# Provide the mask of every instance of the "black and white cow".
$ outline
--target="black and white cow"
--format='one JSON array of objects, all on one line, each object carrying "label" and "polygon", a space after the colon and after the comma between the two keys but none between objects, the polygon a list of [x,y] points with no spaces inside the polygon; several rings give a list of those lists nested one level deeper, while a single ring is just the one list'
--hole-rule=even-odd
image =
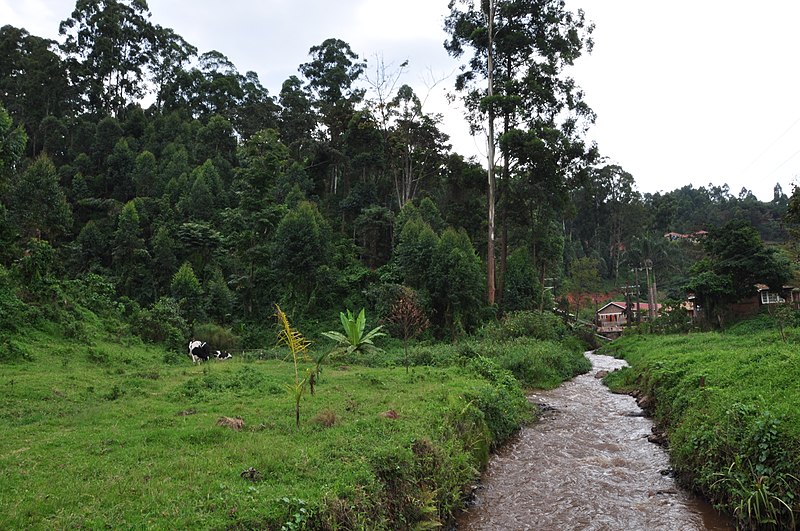
[{"label": "black and white cow", "polygon": [[232,358],[233,356],[229,353],[225,351],[220,351],[218,350],[214,352],[215,357],[219,360],[227,360]]},{"label": "black and white cow", "polygon": [[210,358],[211,354],[210,348],[208,344],[204,342],[194,340],[189,342],[189,355],[193,362],[194,363],[201,361],[206,361]]}]

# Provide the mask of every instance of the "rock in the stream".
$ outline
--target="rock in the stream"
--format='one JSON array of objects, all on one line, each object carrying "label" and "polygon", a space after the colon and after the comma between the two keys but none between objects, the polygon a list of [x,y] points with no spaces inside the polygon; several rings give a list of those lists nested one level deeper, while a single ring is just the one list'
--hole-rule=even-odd
[{"label": "rock in the stream", "polygon": [[660,446],[667,446],[668,442],[667,436],[665,432],[657,427],[656,425],[651,428],[652,433],[646,439],[650,442],[656,444]]},{"label": "rock in the stream", "polygon": [[600,370],[595,374],[595,378],[600,379],[604,378],[605,377],[609,374],[609,371],[607,370]]},{"label": "rock in the stream", "polygon": [[652,398],[648,395],[644,395],[637,398],[637,402],[638,406],[644,410],[648,410],[652,408],[654,404]]}]

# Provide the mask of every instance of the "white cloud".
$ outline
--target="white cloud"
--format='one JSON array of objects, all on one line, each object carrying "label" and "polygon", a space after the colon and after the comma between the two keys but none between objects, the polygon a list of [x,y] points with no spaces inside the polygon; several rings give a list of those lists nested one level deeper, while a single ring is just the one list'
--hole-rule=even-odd
[{"label": "white cloud", "polygon": [[[0,25],[10,25],[26,29],[31,34],[51,38],[56,37],[61,15],[54,12],[50,7],[52,3],[45,0],[0,0]],[[65,18],[72,12],[70,7]]]},{"label": "white cloud", "polygon": [[355,24],[360,35],[364,38],[370,40],[395,41],[403,41],[408,42],[418,40],[428,41],[436,39],[439,34],[443,34],[442,26],[447,4],[446,0],[363,0],[355,10]]}]

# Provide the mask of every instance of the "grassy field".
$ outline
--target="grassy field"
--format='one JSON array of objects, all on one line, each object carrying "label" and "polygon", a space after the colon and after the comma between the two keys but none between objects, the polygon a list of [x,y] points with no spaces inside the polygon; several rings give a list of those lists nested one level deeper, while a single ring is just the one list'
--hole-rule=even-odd
[{"label": "grassy field", "polygon": [[704,494],[721,507],[735,515],[744,528],[771,529],[794,529],[800,513],[800,329],[790,329],[785,343],[771,319],[765,317],[737,325],[724,332],[666,336],[629,335],[606,347],[605,351],[625,358],[633,367],[613,373],[606,380],[617,391],[639,390],[655,400],[655,418],[667,431],[672,462],[680,480]]},{"label": "grassy field", "polygon": [[[187,359],[132,339],[108,339],[99,334],[84,342],[69,341],[45,330],[5,338],[0,372],[0,529],[129,527],[172,528],[400,529],[446,521],[486,463],[490,448],[514,433],[532,414],[516,379],[484,356],[499,348],[487,340],[459,346],[415,348],[414,361],[427,366],[373,368],[336,361],[324,370],[315,395],[303,396],[300,428],[295,427],[294,404],[285,387],[293,378],[293,365],[282,361],[237,359],[194,366]],[[553,369],[569,376],[585,369],[574,351],[560,350],[566,360],[555,364],[557,344],[516,338],[502,352],[511,366],[526,353],[552,369],[540,371],[544,385],[554,386]],[[221,417],[243,419],[241,430],[218,425]],[[392,355],[385,355],[382,364],[393,365]]]}]

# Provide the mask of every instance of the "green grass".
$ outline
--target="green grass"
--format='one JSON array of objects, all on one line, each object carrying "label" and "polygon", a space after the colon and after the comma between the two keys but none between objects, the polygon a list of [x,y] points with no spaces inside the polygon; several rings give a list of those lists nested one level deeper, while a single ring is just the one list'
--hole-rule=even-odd
[{"label": "green grass", "polygon": [[[110,339],[88,327],[84,342],[60,338],[49,329],[0,340],[8,354],[0,365],[0,529],[46,529],[83,527],[266,528],[400,528],[443,521],[463,502],[464,488],[474,482],[488,458],[488,450],[512,434],[532,415],[517,380],[482,355],[494,353],[488,346],[463,357],[458,346],[441,346],[450,362],[435,366],[415,366],[408,375],[402,367],[367,367],[338,361],[325,368],[315,394],[303,396],[300,429],[294,426],[294,405],[284,386],[292,380],[293,365],[281,361],[237,359],[194,366],[187,360],[131,338]],[[547,364],[558,358],[555,343],[539,350],[518,340],[515,349],[547,353]],[[242,417],[246,426],[239,432],[216,424],[220,417]],[[240,476],[252,466],[254,479]],[[382,415],[389,410],[398,413],[396,419]],[[393,349],[386,359],[402,355]]]},{"label": "green grass", "polygon": [[784,343],[770,320],[758,319],[734,327],[725,332],[667,336],[631,335],[620,339],[604,350],[626,358],[633,368],[613,373],[606,379],[610,386],[619,391],[638,389],[655,398],[655,419],[667,429],[673,465],[681,480],[736,516],[743,527],[755,526],[761,529],[792,527],[800,509],[800,329],[789,329],[789,342]]}]

